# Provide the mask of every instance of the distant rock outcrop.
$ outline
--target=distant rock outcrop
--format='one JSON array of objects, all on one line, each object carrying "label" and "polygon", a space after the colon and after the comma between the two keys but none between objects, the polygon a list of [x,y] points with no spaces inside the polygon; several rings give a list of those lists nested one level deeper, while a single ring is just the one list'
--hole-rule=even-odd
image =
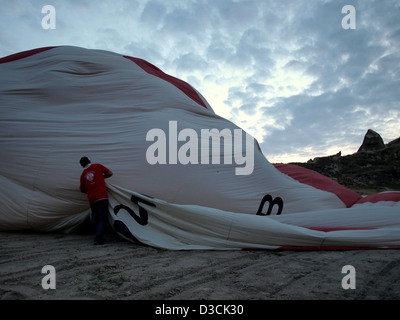
[{"label": "distant rock outcrop", "polygon": [[385,145],[380,135],[369,128],[362,144],[356,153],[349,155],[343,156],[339,153],[335,155],[311,159],[306,163],[292,163],[318,172],[361,194],[366,194],[392,190],[400,190],[400,137],[394,140]]},{"label": "distant rock outcrop", "polygon": [[385,146],[385,145],[382,138],[378,133],[371,129],[368,129],[367,133],[365,134],[363,142],[357,152],[362,152],[367,151],[365,152],[378,150],[386,147]]}]

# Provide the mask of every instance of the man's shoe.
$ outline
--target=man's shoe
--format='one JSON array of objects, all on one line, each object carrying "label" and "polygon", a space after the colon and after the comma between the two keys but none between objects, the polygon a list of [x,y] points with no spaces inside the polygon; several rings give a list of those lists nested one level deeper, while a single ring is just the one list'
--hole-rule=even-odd
[{"label": "man's shoe", "polygon": [[103,240],[95,240],[94,243],[94,245],[101,245],[105,244],[105,241]]}]

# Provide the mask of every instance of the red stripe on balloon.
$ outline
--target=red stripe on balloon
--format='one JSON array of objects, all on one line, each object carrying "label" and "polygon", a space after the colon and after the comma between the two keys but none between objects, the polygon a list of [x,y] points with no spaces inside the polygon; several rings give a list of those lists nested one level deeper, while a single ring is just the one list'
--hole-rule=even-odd
[{"label": "red stripe on balloon", "polygon": [[123,57],[126,58],[134,62],[146,72],[150,74],[160,78],[172,84],[186,94],[190,98],[194,101],[202,106],[207,109],[207,106],[201,98],[193,88],[189,84],[184,81],[174,77],[165,73],[157,67],[150,63],[145,60],[128,56]]}]

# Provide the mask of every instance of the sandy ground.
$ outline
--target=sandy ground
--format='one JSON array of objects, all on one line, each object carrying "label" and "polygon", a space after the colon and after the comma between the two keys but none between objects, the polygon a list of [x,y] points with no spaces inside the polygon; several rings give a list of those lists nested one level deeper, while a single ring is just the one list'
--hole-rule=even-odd
[{"label": "sandy ground", "polygon": [[[400,250],[307,251],[274,251],[260,250],[238,251],[167,251],[128,242],[111,233],[106,235],[107,243],[98,247],[92,244],[93,235],[88,233],[68,234],[44,234],[36,233],[0,232],[0,299],[19,299],[38,300],[61,299],[76,299],[191,300],[246,300],[251,299],[262,300],[275,299],[282,300],[305,299],[309,300],[400,299]],[[51,265],[55,268],[56,289],[43,289],[42,280],[46,275],[41,272],[44,265]],[[341,273],[344,265],[352,265],[355,269],[356,289],[343,289],[342,280],[347,274]]]}]

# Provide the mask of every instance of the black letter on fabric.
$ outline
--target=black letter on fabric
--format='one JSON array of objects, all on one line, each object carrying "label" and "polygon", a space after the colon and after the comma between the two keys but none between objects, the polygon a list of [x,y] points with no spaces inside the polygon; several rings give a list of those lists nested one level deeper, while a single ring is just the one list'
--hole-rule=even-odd
[{"label": "black letter on fabric", "polygon": [[[282,213],[283,207],[283,202],[282,198],[278,197],[277,196],[274,200],[271,195],[268,194],[264,196],[260,204],[259,208],[257,212],[257,215],[270,215],[274,205],[278,205],[278,210],[277,215],[279,215]],[[269,201],[269,206],[266,214],[262,212],[265,202]]]},{"label": "black letter on fabric", "polygon": [[139,209],[139,216],[130,208],[122,204],[118,205],[113,209],[116,216],[120,209],[124,209],[130,214],[132,218],[134,218],[136,222],[143,226],[148,224],[148,217],[147,210],[140,206],[139,202],[141,202],[154,207],[156,206],[152,203],[148,201],[140,199],[140,198],[133,195],[131,197],[131,201],[137,205]]}]

